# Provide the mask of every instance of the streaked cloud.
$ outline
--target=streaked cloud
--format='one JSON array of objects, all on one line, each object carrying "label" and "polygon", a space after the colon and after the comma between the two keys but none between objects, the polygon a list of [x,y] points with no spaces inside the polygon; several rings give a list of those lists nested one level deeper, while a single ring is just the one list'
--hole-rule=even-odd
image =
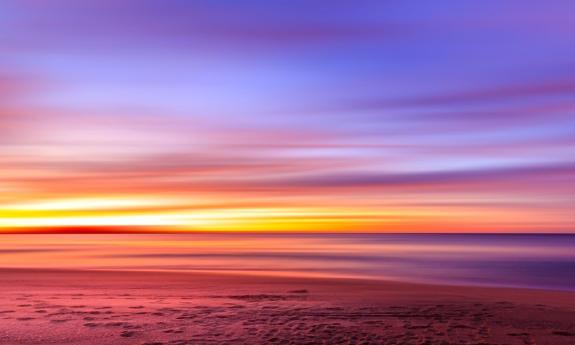
[{"label": "streaked cloud", "polygon": [[253,1],[134,1],[11,0],[0,3],[0,162],[0,227],[6,231],[104,232],[220,230],[375,231],[573,231],[575,132],[575,81],[572,3],[561,1],[443,1],[416,5],[392,1],[292,1],[288,3]]}]

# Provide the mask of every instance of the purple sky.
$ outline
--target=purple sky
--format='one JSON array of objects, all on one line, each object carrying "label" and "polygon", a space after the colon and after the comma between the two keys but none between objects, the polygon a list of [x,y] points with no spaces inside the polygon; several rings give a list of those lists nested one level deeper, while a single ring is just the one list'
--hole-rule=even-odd
[{"label": "purple sky", "polygon": [[[573,231],[575,227],[575,63],[575,2],[566,0],[480,1],[293,0],[289,1],[85,0],[4,0],[0,2],[0,193],[0,209],[5,205],[80,198],[129,197],[177,195],[187,201],[174,207],[189,210],[193,198],[207,200],[214,213],[246,212],[276,209],[279,218],[291,217],[285,210],[298,205],[309,210],[296,215],[337,222],[341,214],[359,218],[350,228],[400,230],[476,229],[490,231]],[[389,214],[400,215],[402,220],[390,223],[378,217]]]}]

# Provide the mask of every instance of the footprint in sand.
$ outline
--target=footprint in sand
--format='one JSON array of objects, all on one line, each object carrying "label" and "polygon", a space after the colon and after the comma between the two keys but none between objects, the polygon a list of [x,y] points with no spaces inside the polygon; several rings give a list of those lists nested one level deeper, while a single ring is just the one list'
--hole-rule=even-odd
[{"label": "footprint in sand", "polygon": [[528,336],[531,334],[527,333],[508,333],[509,336]]},{"label": "footprint in sand", "polygon": [[167,333],[179,334],[184,332],[183,330],[175,329],[169,329],[162,332]]},{"label": "footprint in sand", "polygon": [[122,337],[131,337],[135,335],[135,332],[131,331],[124,331],[119,335]]},{"label": "footprint in sand", "polygon": [[174,340],[169,342],[169,345],[192,345],[196,343],[191,341],[185,340]]}]

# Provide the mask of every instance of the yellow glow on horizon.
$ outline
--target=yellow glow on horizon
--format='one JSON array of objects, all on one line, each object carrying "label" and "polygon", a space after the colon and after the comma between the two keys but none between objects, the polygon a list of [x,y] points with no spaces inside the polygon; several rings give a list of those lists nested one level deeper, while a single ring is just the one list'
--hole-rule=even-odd
[{"label": "yellow glow on horizon", "polygon": [[[343,217],[341,211],[328,209],[296,207],[274,208],[243,208],[229,209],[183,210],[175,211],[169,210],[131,211],[129,207],[162,204],[153,202],[147,203],[134,200],[102,200],[83,199],[79,200],[65,200],[14,205],[0,209],[0,228],[91,226],[163,226],[183,229],[198,230],[249,229],[249,227],[274,229],[295,226],[295,230],[301,228],[302,224],[308,227],[317,228],[320,224],[347,223],[346,218],[366,218],[387,216],[392,218],[396,213],[391,211],[386,214],[357,210],[348,210]],[[118,208],[126,207],[129,209],[109,211],[110,207]]]},{"label": "yellow glow on horizon", "polygon": [[173,217],[165,215],[123,215],[121,216],[80,217],[45,217],[7,218],[3,218],[0,224],[0,228],[15,228],[38,227],[55,227],[78,226],[176,226],[181,223]]},{"label": "yellow glow on horizon", "polygon": [[231,231],[384,231],[456,231],[473,219],[477,220],[473,229],[487,229],[496,224],[513,228],[521,215],[524,224],[546,220],[534,213],[529,219],[519,211],[515,214],[509,210],[467,208],[463,207],[444,209],[420,207],[349,207],[336,204],[322,207],[307,205],[298,206],[252,207],[225,207],[208,204],[218,199],[205,199],[203,204],[197,199],[186,200],[181,198],[165,196],[102,197],[50,199],[31,202],[16,203],[0,206],[0,230],[5,229],[48,228],[69,227],[154,227],[171,231]]},{"label": "yellow glow on horizon", "polygon": [[112,209],[121,209],[141,207],[160,206],[166,206],[175,205],[182,202],[181,200],[165,198],[143,197],[134,198],[118,197],[103,197],[99,198],[85,198],[63,199],[49,200],[26,202],[4,205],[0,206],[2,210],[25,211],[39,211],[62,210],[89,210]]}]

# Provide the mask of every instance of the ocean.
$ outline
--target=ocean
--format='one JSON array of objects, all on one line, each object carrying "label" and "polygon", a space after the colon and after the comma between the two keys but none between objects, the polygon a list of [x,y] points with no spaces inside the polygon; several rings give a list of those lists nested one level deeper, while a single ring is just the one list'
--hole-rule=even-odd
[{"label": "ocean", "polygon": [[214,271],[247,274],[334,277],[348,277],[459,285],[519,287],[575,291],[575,235],[508,234],[283,234],[238,233],[192,234],[157,234],[47,235],[0,235],[0,267],[57,268],[138,270]]}]

